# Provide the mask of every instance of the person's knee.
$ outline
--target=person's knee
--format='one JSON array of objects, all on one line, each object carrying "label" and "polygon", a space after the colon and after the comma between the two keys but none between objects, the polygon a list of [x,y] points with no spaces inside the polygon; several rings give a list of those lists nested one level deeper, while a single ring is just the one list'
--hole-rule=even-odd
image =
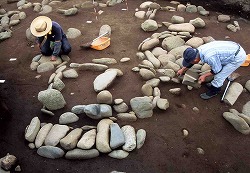
[{"label": "person's knee", "polygon": [[67,55],[71,52],[71,47],[72,46],[68,45],[64,47],[63,52],[66,56]]},{"label": "person's knee", "polygon": [[41,54],[45,56],[49,56],[52,55],[52,51],[49,51],[51,50],[44,48],[46,47],[42,47],[41,50]]}]

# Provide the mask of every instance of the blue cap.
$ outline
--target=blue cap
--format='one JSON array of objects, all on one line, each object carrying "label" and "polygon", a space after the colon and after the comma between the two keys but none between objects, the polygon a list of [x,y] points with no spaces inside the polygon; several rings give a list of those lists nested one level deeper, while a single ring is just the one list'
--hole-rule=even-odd
[{"label": "blue cap", "polygon": [[198,52],[198,49],[191,48],[187,48],[184,52],[183,55],[183,59],[184,57],[183,63],[182,63],[184,67],[188,67],[190,66],[192,61],[194,61],[197,56]]}]

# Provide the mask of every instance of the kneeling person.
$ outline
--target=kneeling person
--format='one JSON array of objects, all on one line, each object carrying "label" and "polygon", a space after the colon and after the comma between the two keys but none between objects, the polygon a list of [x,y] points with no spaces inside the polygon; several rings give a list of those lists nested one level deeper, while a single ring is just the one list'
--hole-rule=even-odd
[{"label": "kneeling person", "polygon": [[[55,61],[57,56],[64,55],[68,55],[71,51],[71,45],[70,45],[66,36],[63,31],[62,27],[56,22],[51,20],[49,17],[43,16],[39,16],[33,20],[30,26],[31,33],[35,36],[37,37],[37,45],[40,49],[42,54],[46,56],[51,56],[51,61]],[[45,38],[46,40],[42,46],[41,45],[44,40]]]}]

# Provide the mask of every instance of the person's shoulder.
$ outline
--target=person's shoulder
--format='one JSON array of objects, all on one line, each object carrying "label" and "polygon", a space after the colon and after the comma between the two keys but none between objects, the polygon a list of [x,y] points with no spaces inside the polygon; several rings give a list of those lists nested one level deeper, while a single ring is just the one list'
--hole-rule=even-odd
[{"label": "person's shoulder", "polygon": [[61,27],[59,24],[60,23],[54,22],[56,21],[52,21],[52,26]]}]

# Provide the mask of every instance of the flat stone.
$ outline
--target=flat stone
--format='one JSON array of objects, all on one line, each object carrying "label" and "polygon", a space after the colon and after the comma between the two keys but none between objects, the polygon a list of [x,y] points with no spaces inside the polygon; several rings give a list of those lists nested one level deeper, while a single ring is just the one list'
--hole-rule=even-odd
[{"label": "flat stone", "polygon": [[79,149],[73,149],[75,150],[68,151],[65,156],[66,159],[80,159],[78,160],[85,159],[89,159],[94,158],[99,156],[99,151],[96,149],[85,150]]},{"label": "flat stone", "polygon": [[25,139],[30,142],[34,142],[35,139],[38,132],[39,132],[40,128],[40,121],[38,117],[34,117],[31,121],[25,134]]},{"label": "flat stone", "polygon": [[55,159],[63,157],[65,153],[64,152],[61,148],[52,146],[41,146],[43,147],[38,148],[37,153],[39,155],[46,158]]}]

